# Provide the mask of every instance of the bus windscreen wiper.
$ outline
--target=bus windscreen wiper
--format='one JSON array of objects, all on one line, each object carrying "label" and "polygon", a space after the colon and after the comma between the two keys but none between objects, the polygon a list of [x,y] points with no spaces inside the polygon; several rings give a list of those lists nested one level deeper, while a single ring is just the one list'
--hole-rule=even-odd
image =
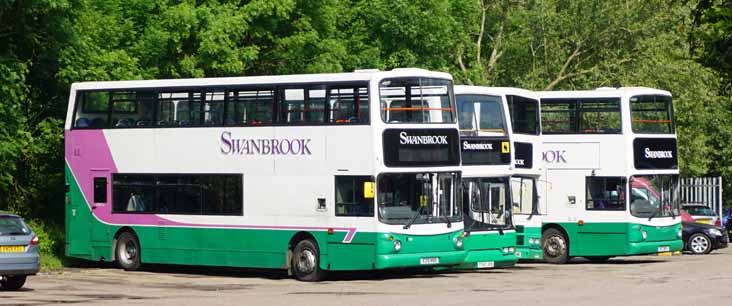
[{"label": "bus windscreen wiper", "polygon": [[648,219],[648,221],[651,221],[653,217],[654,218],[655,217],[660,210],[661,209],[656,209],[658,210],[654,211]]},{"label": "bus windscreen wiper", "polygon": [[449,217],[448,216],[440,215],[439,217],[442,219],[444,219],[447,225],[447,228],[451,228],[451,222]]},{"label": "bus windscreen wiper", "polygon": [[423,207],[420,207],[415,213],[413,217],[403,226],[403,229],[409,229],[411,226],[421,214],[423,209]]}]

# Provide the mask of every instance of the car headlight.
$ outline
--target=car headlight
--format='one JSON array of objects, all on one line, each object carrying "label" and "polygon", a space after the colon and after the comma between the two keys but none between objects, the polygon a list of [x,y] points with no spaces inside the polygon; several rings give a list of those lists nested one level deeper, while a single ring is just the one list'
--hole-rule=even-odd
[{"label": "car headlight", "polygon": [[401,242],[399,240],[395,240],[394,243],[394,249],[396,252],[400,251],[401,247]]},{"label": "car headlight", "polygon": [[723,235],[721,231],[717,229],[710,229],[710,233],[713,235],[717,236],[721,236]]}]

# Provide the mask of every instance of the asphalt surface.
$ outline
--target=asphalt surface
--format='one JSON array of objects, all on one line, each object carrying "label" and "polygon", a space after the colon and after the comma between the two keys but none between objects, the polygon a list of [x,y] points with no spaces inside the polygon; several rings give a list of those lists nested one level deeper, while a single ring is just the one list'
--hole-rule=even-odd
[{"label": "asphalt surface", "polygon": [[46,305],[59,303],[71,305],[313,305],[321,306],[334,305],[514,305],[518,303],[542,305],[732,305],[732,247],[703,256],[684,255],[668,257],[648,256],[615,258],[599,264],[577,259],[566,265],[522,264],[514,268],[467,272],[421,273],[417,271],[347,273],[331,275],[331,280],[319,283],[304,283],[291,279],[283,272],[199,267],[161,266],[148,267],[142,272],[126,272],[110,266],[93,265],[89,268],[68,268],[63,273],[45,274],[30,277],[24,289],[16,292],[0,291],[0,305]]}]

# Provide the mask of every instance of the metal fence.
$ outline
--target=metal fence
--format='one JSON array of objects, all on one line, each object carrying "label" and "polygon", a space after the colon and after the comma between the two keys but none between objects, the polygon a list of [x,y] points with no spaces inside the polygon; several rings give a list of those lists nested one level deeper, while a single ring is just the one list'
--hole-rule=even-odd
[{"label": "metal fence", "polygon": [[722,196],[722,177],[696,177],[692,178],[680,178],[680,197],[681,203],[702,203],[713,209],[721,218],[723,205]]}]

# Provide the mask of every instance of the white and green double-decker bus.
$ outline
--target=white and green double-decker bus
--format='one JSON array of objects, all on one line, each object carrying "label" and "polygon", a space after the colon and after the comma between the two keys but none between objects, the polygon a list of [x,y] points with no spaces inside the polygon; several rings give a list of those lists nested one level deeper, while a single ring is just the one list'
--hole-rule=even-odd
[{"label": "white and green double-decker bus", "polygon": [[540,92],[543,148],[542,157],[546,170],[547,214],[543,217],[542,240],[544,259],[551,263],[565,263],[570,257],[581,256],[593,260],[605,260],[611,257],[679,251],[682,247],[681,232],[681,220],[679,216],[678,167],[677,147],[671,94],[666,91],[647,88],[602,88],[597,90]]},{"label": "white and green double-decker bus", "polygon": [[397,69],[390,71],[359,71],[352,73],[192,79],[73,83],[65,126],[66,196],[66,255],[89,260],[116,261],[123,269],[134,270],[146,263],[200,265],[286,269],[302,280],[314,281],[324,278],[324,271],[456,266],[464,261],[462,212],[459,202],[460,150],[451,75],[417,69]]},{"label": "white and green double-decker bus", "polygon": [[505,97],[511,121],[512,132],[511,136],[512,150],[514,157],[513,175],[511,179],[512,205],[512,214],[517,236],[516,243],[516,255],[521,260],[539,260],[543,259],[541,250],[542,224],[543,216],[546,212],[545,198],[543,194],[546,189],[546,182],[542,177],[544,170],[542,158],[542,148],[540,116],[540,102],[538,96],[533,92],[516,88],[499,88]]},{"label": "white and green double-decker bus", "polygon": [[501,89],[475,86],[455,86],[460,132],[460,145],[462,164],[462,201],[464,216],[465,237],[464,245],[466,256],[464,268],[487,268],[511,266],[517,262],[516,251],[517,236],[512,221],[512,194],[511,189],[513,162],[511,151],[511,124],[507,107],[505,91]]}]

